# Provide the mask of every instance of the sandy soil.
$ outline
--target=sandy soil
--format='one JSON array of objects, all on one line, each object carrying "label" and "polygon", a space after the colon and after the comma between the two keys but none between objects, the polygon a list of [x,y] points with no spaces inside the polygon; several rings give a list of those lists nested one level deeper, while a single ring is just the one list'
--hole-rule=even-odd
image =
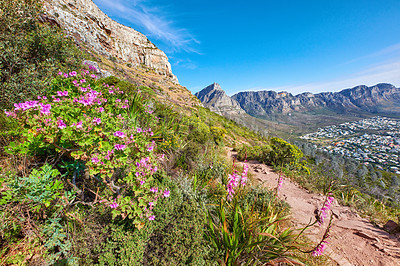
[{"label": "sandy soil", "polygon": [[[400,238],[397,238],[380,229],[375,227],[370,223],[348,207],[339,205],[336,199],[332,205],[332,210],[334,214],[333,224],[330,233],[331,236],[327,239],[328,243],[325,254],[329,256],[340,265],[364,265],[379,266],[383,265],[392,266],[400,265]],[[294,228],[300,228],[306,225],[314,215],[315,210],[321,208],[325,199],[324,195],[311,193],[301,187],[296,183],[283,176],[284,181],[279,193],[279,197],[287,202],[291,207],[292,220]],[[249,168],[256,180],[271,189],[276,188],[279,176],[269,167],[256,161],[249,161]],[[313,241],[319,243],[326,229],[326,225],[322,226],[315,225],[306,231],[306,236]],[[229,149],[228,156],[233,158],[237,155]]]}]

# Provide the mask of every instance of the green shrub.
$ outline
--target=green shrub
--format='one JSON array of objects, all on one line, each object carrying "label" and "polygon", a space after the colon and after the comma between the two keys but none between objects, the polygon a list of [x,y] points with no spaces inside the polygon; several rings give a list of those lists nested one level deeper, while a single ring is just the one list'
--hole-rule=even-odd
[{"label": "green shrub", "polygon": [[192,198],[181,190],[175,182],[164,178],[161,182],[164,186],[168,186],[172,192],[170,198],[161,205],[157,205],[154,209],[154,214],[156,219],[141,229],[135,228],[129,221],[110,224],[108,228],[110,232],[108,239],[97,248],[101,253],[98,260],[101,265],[212,265],[211,254],[207,244],[204,239],[204,215],[202,210]]},{"label": "green shrub", "polygon": [[211,133],[216,144],[222,144],[224,138],[227,132],[224,128],[223,128],[212,126],[210,129]]},{"label": "green shrub", "polygon": [[83,53],[79,50],[71,39],[66,38],[62,30],[47,24],[41,24],[37,21],[39,14],[43,12],[40,5],[37,1],[31,0],[12,0],[8,1],[0,1],[0,108],[9,107],[14,103],[34,98],[38,95],[45,95],[48,87],[57,69],[65,70],[69,68],[75,68],[79,67],[84,57]]},{"label": "green shrub", "polygon": [[186,118],[184,122],[188,125],[189,129],[189,133],[187,137],[188,140],[198,143],[203,144],[207,142],[210,138],[210,128],[203,122],[197,117],[193,116]]}]

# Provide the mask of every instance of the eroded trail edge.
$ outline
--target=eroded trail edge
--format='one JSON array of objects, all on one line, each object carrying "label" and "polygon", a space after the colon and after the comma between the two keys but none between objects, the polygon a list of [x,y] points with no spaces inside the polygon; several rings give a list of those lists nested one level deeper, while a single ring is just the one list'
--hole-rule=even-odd
[{"label": "eroded trail edge", "polygon": [[[335,217],[330,232],[326,254],[340,265],[368,265],[375,266],[380,265],[391,266],[400,265],[400,239],[397,238],[380,229],[375,227],[366,219],[362,218],[348,207],[340,205],[335,199],[331,206]],[[288,178],[283,177],[283,184],[279,193],[279,197],[287,202],[291,207],[291,215],[294,228],[300,228],[306,225],[314,215],[315,210],[321,208],[325,199],[324,195],[312,193],[302,188],[295,182]],[[275,189],[278,183],[278,174],[274,172],[272,168],[256,161],[248,161],[249,168],[255,179],[269,189]],[[313,241],[319,242],[325,232],[326,226],[321,226],[315,225],[305,232],[306,236]],[[228,148],[228,157],[231,159],[236,158],[236,153]]]}]

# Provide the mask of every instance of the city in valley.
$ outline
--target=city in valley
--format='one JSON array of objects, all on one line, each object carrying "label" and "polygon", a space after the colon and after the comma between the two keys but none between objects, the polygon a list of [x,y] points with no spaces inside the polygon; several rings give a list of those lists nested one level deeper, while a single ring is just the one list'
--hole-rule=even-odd
[{"label": "city in valley", "polygon": [[384,117],[377,117],[325,127],[319,128],[317,132],[307,134],[301,137],[302,139],[314,142],[321,145],[322,150],[330,153],[339,154],[347,157],[351,157],[366,164],[374,164],[377,168],[387,170],[395,173],[400,174],[400,120]]}]

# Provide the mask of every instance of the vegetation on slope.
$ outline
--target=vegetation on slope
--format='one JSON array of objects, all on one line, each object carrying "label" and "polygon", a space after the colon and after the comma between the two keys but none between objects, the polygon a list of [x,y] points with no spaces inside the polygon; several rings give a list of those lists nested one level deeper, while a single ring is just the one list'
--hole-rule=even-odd
[{"label": "vegetation on slope", "polygon": [[[361,164],[355,160],[319,151],[312,144],[306,143],[296,142],[297,146],[287,143],[282,143],[282,140],[272,140],[260,146],[252,146],[244,145],[238,147],[238,155],[239,159],[257,160],[266,164],[274,166],[279,171],[283,171],[285,175],[292,178],[303,187],[311,191],[326,193],[331,190],[336,199],[340,200],[343,204],[354,207],[362,214],[368,217],[372,222],[383,224],[390,220],[398,220],[397,215],[399,212],[399,202],[398,195],[399,187],[398,176],[395,174],[376,169],[372,167]],[[281,158],[290,158],[290,154],[299,154],[299,150],[301,154],[292,159],[293,162],[300,160],[302,164],[300,168],[292,164],[287,164],[282,166],[282,162],[277,162],[273,157],[278,152],[282,154]],[[304,171],[304,165],[307,165],[308,171]],[[291,150],[295,151],[292,153],[287,152]],[[301,152],[297,147],[301,148]]]},{"label": "vegetation on slope", "polygon": [[[202,107],[165,104],[161,102],[157,84],[153,87],[139,86],[143,76],[138,75],[135,84],[113,77],[100,79],[86,68],[69,68],[79,65],[86,53],[79,52],[57,29],[35,22],[40,9],[27,0],[16,0],[1,4],[1,12],[10,16],[6,29],[11,32],[21,31],[20,43],[30,39],[22,36],[40,36],[45,31],[48,40],[64,40],[33,47],[43,56],[34,56],[28,48],[11,60],[12,51],[5,52],[1,62],[2,88],[8,97],[2,97],[1,107],[8,111],[0,114],[0,181],[0,216],[2,220],[0,227],[0,264],[48,264],[57,263],[80,264],[121,265],[141,264],[146,265],[216,265],[263,264],[273,261],[279,263],[299,261],[320,264],[326,263],[323,258],[311,258],[309,254],[319,255],[324,246],[311,247],[303,246],[298,237],[288,226],[285,219],[289,213],[288,206],[279,200],[274,192],[255,186],[248,177],[246,165],[242,167],[227,160],[224,147],[242,144],[261,145],[268,140],[245,128]],[[298,163],[297,153],[292,159],[277,151],[272,159],[283,164]],[[9,66],[22,59],[20,71],[8,72]],[[25,29],[18,23],[11,23],[15,18],[23,21],[22,13],[29,20]],[[12,41],[5,30],[0,43],[4,47]],[[31,73],[24,72],[26,67],[31,67]]]}]

